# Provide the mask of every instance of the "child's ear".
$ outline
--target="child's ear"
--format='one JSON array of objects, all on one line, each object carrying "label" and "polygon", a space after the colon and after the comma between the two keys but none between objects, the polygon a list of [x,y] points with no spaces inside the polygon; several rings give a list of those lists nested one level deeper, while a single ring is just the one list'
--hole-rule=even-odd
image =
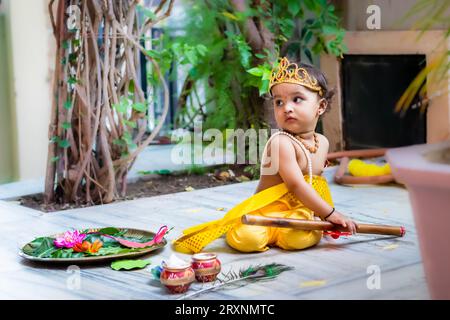
[{"label": "child's ear", "polygon": [[322,98],[320,101],[318,110],[318,114],[319,116],[323,114],[326,110],[328,106],[328,101],[326,99]]}]

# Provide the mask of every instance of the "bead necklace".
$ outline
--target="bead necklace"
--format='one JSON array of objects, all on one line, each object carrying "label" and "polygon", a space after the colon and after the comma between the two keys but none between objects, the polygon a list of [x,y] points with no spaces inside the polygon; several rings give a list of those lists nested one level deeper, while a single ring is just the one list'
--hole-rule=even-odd
[{"label": "bead necklace", "polygon": [[294,141],[301,147],[305,154],[307,158],[308,164],[309,182],[312,186],[313,177],[312,172],[312,162],[310,154],[308,153],[306,148],[296,137],[289,133],[285,131],[279,131],[279,134],[281,134],[285,135],[289,137]]},{"label": "bead necklace", "polygon": [[314,139],[314,146],[312,147],[306,144],[304,140],[297,135],[295,136],[305,147],[309,151],[313,154],[317,152],[319,144],[318,138],[316,133],[314,131],[313,135]]}]

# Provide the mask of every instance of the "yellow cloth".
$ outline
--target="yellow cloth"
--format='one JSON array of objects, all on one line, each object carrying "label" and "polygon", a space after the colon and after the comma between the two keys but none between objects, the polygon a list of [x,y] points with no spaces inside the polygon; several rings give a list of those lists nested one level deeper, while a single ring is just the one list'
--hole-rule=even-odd
[{"label": "yellow cloth", "polygon": [[348,164],[348,171],[352,176],[363,177],[378,176],[391,174],[391,170],[389,164],[387,163],[383,165],[378,165],[374,163],[367,163],[359,159],[352,159]]},{"label": "yellow cloth", "polygon": [[[316,244],[320,239],[321,233],[288,229],[284,230],[273,230],[281,228],[273,228],[254,226],[243,226],[239,219],[245,214],[258,214],[268,216],[274,216],[307,219],[313,219],[313,213],[300,202],[297,197],[288,190],[285,184],[281,183],[257,193],[234,207],[221,219],[201,224],[187,229],[183,231],[183,236],[174,241],[174,250],[185,253],[198,253],[208,244],[228,232],[227,240],[230,245],[238,250],[246,252],[267,250],[267,245],[276,245],[286,249],[299,249]],[[312,186],[324,200],[333,206],[331,195],[326,179],[320,176],[313,176]],[[305,175],[305,180],[309,182],[309,177]]]}]

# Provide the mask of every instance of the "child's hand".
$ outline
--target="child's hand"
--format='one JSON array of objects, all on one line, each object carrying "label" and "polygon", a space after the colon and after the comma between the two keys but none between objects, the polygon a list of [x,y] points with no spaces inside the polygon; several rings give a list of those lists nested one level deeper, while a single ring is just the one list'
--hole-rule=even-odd
[{"label": "child's hand", "polygon": [[353,221],[337,211],[335,211],[332,215],[327,218],[326,221],[330,222],[337,225],[340,225],[345,228],[354,235],[356,232],[357,224]]}]

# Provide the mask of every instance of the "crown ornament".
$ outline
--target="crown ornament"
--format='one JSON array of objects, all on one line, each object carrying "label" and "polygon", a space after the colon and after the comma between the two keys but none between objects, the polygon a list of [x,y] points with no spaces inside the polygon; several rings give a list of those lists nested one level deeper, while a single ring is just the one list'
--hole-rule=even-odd
[{"label": "crown ornament", "polygon": [[319,96],[323,97],[323,91],[322,87],[318,84],[318,80],[313,76],[309,74],[305,68],[298,67],[297,63],[292,63],[284,56],[280,61],[278,67],[274,68],[271,75],[269,86],[269,92],[272,87],[278,84],[285,83],[289,83],[298,84],[306,87],[313,91],[318,91]]}]

